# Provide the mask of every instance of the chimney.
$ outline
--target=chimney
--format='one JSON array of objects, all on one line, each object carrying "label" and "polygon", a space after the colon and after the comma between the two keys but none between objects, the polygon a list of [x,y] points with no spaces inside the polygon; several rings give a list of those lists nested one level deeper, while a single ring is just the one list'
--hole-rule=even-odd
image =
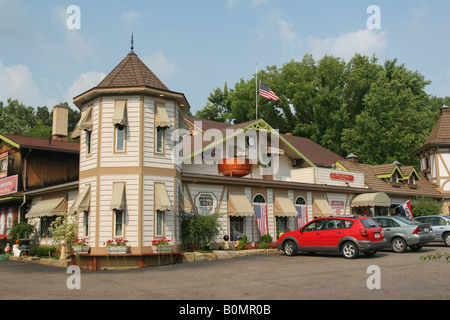
[{"label": "chimney", "polygon": [[358,157],[352,153],[350,154],[345,158],[349,161],[353,163],[359,163],[358,161]]},{"label": "chimney", "polygon": [[68,106],[57,105],[53,107],[53,116],[52,135],[52,139],[55,140],[67,141],[68,139]]}]

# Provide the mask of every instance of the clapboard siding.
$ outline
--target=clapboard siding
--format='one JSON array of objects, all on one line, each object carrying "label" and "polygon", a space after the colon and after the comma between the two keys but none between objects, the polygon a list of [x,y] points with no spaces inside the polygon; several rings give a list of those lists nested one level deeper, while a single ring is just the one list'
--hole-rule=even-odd
[{"label": "clapboard siding", "polygon": [[164,226],[164,236],[172,242],[170,243],[174,243],[176,235],[174,231],[176,222],[175,215],[176,206],[174,193],[176,189],[173,177],[158,176],[150,175],[144,175],[143,184],[143,192],[144,196],[143,201],[143,246],[151,246],[152,242],[154,239],[155,230],[154,191],[154,184],[158,182],[164,183],[171,205],[171,210],[165,211]]},{"label": "clapboard siding", "polygon": [[113,212],[110,207],[113,185],[116,182],[125,182],[126,202],[124,230],[124,238],[129,241],[130,246],[138,246],[138,223],[139,201],[139,175],[102,175],[100,178],[100,185],[99,214],[99,239],[98,245],[103,247],[103,243],[110,239],[114,238],[114,229]]},{"label": "clapboard siding", "polygon": [[[139,165],[139,143],[140,109],[140,96],[132,96],[122,97],[116,96],[118,97],[103,97],[101,124],[101,167],[118,167],[135,166]],[[115,127],[112,122],[115,101],[120,99],[124,99],[127,100],[127,114],[126,137],[126,152],[115,152],[115,139]]]},{"label": "clapboard siding", "polygon": [[90,199],[89,222],[89,228],[88,233],[85,232],[84,223],[84,213],[78,213],[78,219],[79,223],[78,228],[78,234],[80,238],[85,238],[89,243],[96,244],[96,235],[95,231],[96,225],[97,201],[97,181],[96,177],[91,177],[80,180],[79,189],[79,193],[81,194],[86,186],[90,185]]},{"label": "clapboard siding", "polygon": [[92,169],[97,167],[98,145],[98,129],[99,107],[99,101],[98,99],[91,103],[84,105],[81,111],[85,112],[88,107],[92,106],[93,127],[91,137],[91,154],[87,155],[86,132],[83,130],[80,136],[80,171],[84,171]]}]

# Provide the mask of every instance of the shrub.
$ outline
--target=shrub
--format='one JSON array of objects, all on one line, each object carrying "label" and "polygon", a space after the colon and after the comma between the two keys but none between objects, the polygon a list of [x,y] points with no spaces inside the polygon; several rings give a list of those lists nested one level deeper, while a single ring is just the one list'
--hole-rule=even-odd
[{"label": "shrub", "polygon": [[181,237],[184,244],[190,243],[191,244],[201,244],[202,246],[206,246],[206,244],[211,243],[219,234],[221,230],[219,219],[220,215],[217,213],[210,215],[205,216],[196,214],[188,213],[183,213],[180,215],[181,221]]},{"label": "shrub", "polygon": [[22,222],[20,223],[15,223],[12,229],[11,230],[11,234],[12,238],[16,239],[20,239],[30,237],[35,230],[35,226],[25,223],[26,222]]},{"label": "shrub", "polygon": [[57,250],[57,247],[53,246],[40,246],[36,248],[36,256],[39,257],[46,257],[53,256],[54,252],[55,254]]},{"label": "shrub", "polygon": [[442,206],[437,204],[432,200],[430,198],[420,197],[417,202],[418,203],[414,204],[413,213],[414,217],[426,215],[438,215],[442,214]]},{"label": "shrub", "polygon": [[272,236],[269,234],[265,234],[260,237],[259,243],[272,243],[273,241]]}]

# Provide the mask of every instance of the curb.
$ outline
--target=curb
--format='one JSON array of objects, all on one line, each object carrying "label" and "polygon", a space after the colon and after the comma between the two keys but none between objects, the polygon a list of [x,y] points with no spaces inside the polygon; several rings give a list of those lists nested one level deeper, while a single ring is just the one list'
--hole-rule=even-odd
[{"label": "curb", "polygon": [[63,268],[67,268],[70,264],[70,260],[60,260],[49,258],[30,257],[30,256],[21,257],[9,256],[8,260],[24,262],[29,263],[35,263],[50,266],[58,267]]},{"label": "curb", "polygon": [[282,253],[282,251],[275,249],[251,249],[249,250],[230,251],[220,250],[215,250],[210,253],[192,252],[186,252],[182,254],[182,262],[187,263],[201,261],[208,261],[226,259],[257,255],[266,255],[273,254]]}]

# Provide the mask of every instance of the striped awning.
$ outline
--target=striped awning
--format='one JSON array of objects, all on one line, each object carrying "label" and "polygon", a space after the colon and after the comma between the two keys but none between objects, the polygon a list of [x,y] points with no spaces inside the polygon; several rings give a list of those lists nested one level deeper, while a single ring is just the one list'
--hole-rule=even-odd
[{"label": "striped awning", "polygon": [[246,195],[244,194],[232,191],[228,191],[228,198],[227,202],[228,210],[227,209],[228,216],[241,217],[251,217],[255,215],[252,206],[249,201]]},{"label": "striped awning", "polygon": [[391,205],[391,201],[389,197],[386,193],[382,192],[377,192],[379,193],[372,193],[362,194],[358,195],[352,200],[351,207],[375,207],[373,206],[390,207]]},{"label": "striped awning", "polygon": [[51,216],[60,215],[67,212],[68,208],[68,199],[67,195],[61,196],[48,197],[41,199],[38,203],[34,205],[28,213],[26,213],[26,218],[34,218],[47,216]]}]

